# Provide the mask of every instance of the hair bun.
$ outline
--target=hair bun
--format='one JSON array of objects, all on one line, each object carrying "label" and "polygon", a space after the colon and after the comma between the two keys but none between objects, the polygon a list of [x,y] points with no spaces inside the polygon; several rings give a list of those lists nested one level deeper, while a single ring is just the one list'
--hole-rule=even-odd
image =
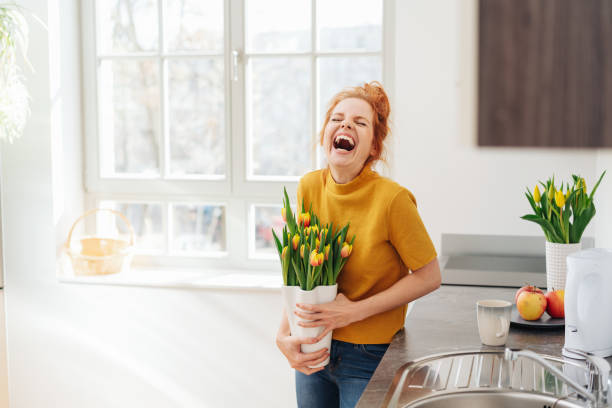
[{"label": "hair bun", "polygon": [[373,105],[374,110],[377,114],[379,121],[386,121],[390,113],[390,105],[387,94],[381,84],[377,81],[372,81],[372,82],[364,84],[364,90],[370,97],[371,104]]}]

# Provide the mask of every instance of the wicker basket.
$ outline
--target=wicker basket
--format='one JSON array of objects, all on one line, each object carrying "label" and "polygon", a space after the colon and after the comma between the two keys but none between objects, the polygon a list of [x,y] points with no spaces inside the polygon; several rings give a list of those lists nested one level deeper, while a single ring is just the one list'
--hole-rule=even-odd
[{"label": "wicker basket", "polygon": [[[73,271],[75,275],[104,275],[117,273],[129,267],[133,255],[134,235],[133,229],[130,223],[124,215],[115,210],[98,208],[86,212],[77,219],[70,230],[65,244],[64,249],[71,261]],[[72,247],[72,237],[73,231],[77,224],[86,217],[101,211],[111,212],[123,220],[127,226],[130,233],[130,241],[117,238],[94,236],[85,236],[80,238],[81,246],[79,250]]]}]

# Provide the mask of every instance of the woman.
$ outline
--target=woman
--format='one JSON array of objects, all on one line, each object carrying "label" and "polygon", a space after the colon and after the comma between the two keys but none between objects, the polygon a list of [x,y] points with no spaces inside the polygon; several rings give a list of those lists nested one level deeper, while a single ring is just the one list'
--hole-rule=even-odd
[{"label": "woman", "polygon": [[[296,315],[312,321],[301,325],[307,327],[324,327],[319,338],[298,338],[291,336],[285,311],[275,342],[296,371],[297,405],[302,408],[329,407],[354,407],[396,332],[403,327],[408,303],[438,288],[440,284],[440,273],[435,249],[417,212],[415,199],[409,191],[398,184],[377,174],[371,167],[383,154],[383,142],[389,131],[388,120],[390,108],[387,96],[380,83],[373,82],[362,87],[350,88],[337,94],[331,102],[319,137],[329,163],[327,168],[309,173],[301,178],[298,188],[298,202],[304,201],[325,222],[342,225],[350,222],[349,236],[356,235],[351,257],[338,277],[338,295],[333,302],[320,305],[297,304]],[[331,350],[324,349],[313,353],[301,353],[300,344],[319,342],[331,329],[333,333]],[[326,367],[308,368],[325,360],[330,355],[330,362]]]}]

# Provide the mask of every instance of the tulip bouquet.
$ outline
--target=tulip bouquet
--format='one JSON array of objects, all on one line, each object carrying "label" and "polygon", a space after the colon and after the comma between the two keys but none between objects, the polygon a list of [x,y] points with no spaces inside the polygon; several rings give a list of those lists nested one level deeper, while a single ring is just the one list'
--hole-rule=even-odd
[{"label": "tulip bouquet", "polygon": [[338,276],[351,254],[355,235],[350,242],[346,241],[349,224],[338,230],[334,230],[333,223],[322,225],[316,214],[312,210],[312,204],[307,212],[302,199],[301,210],[296,218],[291,209],[289,199],[285,188],[282,212],[283,219],[286,223],[282,232],[282,240],[272,231],[282,266],[283,281],[285,286],[298,286],[303,290],[311,290],[320,285],[335,285]]},{"label": "tulip bouquet", "polygon": [[604,170],[590,194],[587,193],[587,188],[584,178],[572,174],[573,184],[567,183],[561,183],[558,190],[555,185],[554,178],[548,179],[546,183],[540,182],[544,190],[541,194],[537,184],[532,194],[527,188],[526,196],[535,214],[527,214],[520,218],[539,224],[543,230],[548,242],[555,243],[579,243],[586,227],[595,214],[595,207],[593,203],[593,197],[602,179],[606,172]]}]

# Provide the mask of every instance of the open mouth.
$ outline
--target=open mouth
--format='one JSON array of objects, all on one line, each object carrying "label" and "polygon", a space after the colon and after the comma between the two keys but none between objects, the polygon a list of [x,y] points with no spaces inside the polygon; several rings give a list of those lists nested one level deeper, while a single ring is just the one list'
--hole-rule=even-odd
[{"label": "open mouth", "polygon": [[352,151],[354,149],[355,145],[353,140],[349,137],[341,134],[336,137],[334,141],[333,145],[335,149],[340,149],[348,151]]}]

